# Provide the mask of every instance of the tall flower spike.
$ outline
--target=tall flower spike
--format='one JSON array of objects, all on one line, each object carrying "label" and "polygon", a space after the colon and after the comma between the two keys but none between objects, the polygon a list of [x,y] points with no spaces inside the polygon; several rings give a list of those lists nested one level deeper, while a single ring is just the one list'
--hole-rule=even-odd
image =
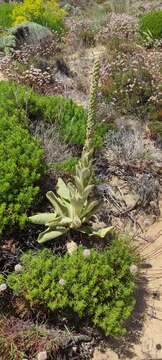
[{"label": "tall flower spike", "polygon": [[90,150],[92,141],[92,137],[94,132],[95,124],[96,107],[97,99],[97,94],[99,78],[100,66],[99,59],[96,59],[93,69],[92,74],[91,87],[90,91],[89,106],[87,122],[86,134],[86,138],[84,147],[83,152],[87,151],[85,150]]}]

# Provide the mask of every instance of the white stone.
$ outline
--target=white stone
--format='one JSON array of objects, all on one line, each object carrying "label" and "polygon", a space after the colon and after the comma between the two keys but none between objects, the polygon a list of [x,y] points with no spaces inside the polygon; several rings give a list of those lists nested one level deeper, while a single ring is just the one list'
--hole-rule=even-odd
[{"label": "white stone", "polygon": [[47,357],[47,352],[45,351],[41,351],[43,352],[39,352],[37,356],[37,360],[47,360],[48,356]]}]

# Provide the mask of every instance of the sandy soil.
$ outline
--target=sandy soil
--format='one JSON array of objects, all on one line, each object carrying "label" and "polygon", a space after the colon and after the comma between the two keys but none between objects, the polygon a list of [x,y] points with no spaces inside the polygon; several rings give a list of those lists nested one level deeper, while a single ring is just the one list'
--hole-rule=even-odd
[{"label": "sandy soil", "polygon": [[5,80],[5,78],[1,71],[0,72],[0,81],[3,80]]},{"label": "sandy soil", "polygon": [[[137,360],[162,360],[162,214],[159,219],[152,225],[148,228],[144,235],[146,240],[141,246],[141,254],[145,260],[145,269],[141,270],[141,274],[142,278],[138,298],[138,309],[134,316],[134,326],[130,328],[132,332],[129,339],[123,343],[121,342],[110,344],[111,350],[109,349],[103,353],[96,349],[93,360],[116,360],[121,359],[126,360],[130,359]],[[140,320],[139,314],[143,315],[143,319]],[[160,206],[162,212],[162,200]]]}]

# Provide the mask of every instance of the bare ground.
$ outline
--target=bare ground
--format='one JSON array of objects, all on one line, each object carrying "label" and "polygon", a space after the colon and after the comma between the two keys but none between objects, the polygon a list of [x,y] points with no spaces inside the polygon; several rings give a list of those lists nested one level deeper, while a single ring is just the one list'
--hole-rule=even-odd
[{"label": "bare ground", "polygon": [[2,72],[0,72],[0,81],[3,80],[5,80],[4,75],[3,76]]},{"label": "bare ground", "polygon": [[[162,360],[162,201],[161,199],[160,207],[161,211],[161,215],[159,219],[144,232],[143,237],[146,240],[141,245],[140,250],[141,254],[144,259],[145,268],[141,272],[142,277],[138,297],[138,308],[137,313],[134,314],[134,322],[137,325],[132,330],[132,323],[131,326],[131,333],[127,340],[123,343],[122,341],[117,343],[110,343],[111,348],[102,353],[98,348],[94,354],[93,360],[116,360],[120,359],[127,360],[131,359],[136,360]],[[140,319],[138,316],[140,312],[144,316],[141,324]],[[143,292],[145,287],[145,295]]]}]

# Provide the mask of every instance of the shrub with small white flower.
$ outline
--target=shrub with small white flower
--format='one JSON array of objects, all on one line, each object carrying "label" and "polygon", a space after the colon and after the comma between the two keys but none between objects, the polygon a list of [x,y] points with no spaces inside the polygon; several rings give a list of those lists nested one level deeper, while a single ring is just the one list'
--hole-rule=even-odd
[{"label": "shrub with small white flower", "polygon": [[80,247],[69,256],[68,252],[62,257],[54,255],[52,251],[45,249],[36,253],[32,251],[25,253],[21,259],[23,271],[19,273],[14,272],[7,277],[7,284],[15,294],[26,298],[33,309],[36,303],[37,306],[42,305],[46,308],[52,310],[57,317],[58,313],[64,317],[71,317],[74,313],[74,318],[90,320],[88,322],[100,328],[108,335],[118,335],[124,333],[124,325],[125,321],[131,314],[134,308],[135,302],[134,293],[136,286],[136,252],[124,238],[115,238],[112,243],[107,249],[100,251]]},{"label": "shrub with small white flower", "polygon": [[103,26],[98,34],[98,40],[102,41],[104,43],[110,39],[114,38],[125,39],[134,40],[136,36],[137,32],[138,26],[137,18],[136,17],[125,14],[119,14],[112,13],[112,14],[107,16],[107,22],[105,26]]},{"label": "shrub with small white flower", "polygon": [[151,96],[156,92],[157,94],[156,79],[154,79],[149,66],[148,65],[143,54],[139,52],[133,53],[125,53],[119,51],[112,56],[111,61],[109,59],[104,62],[102,70],[101,81],[101,91],[106,100],[113,106],[119,107],[122,113],[136,112],[141,118],[149,108],[150,100]]}]

